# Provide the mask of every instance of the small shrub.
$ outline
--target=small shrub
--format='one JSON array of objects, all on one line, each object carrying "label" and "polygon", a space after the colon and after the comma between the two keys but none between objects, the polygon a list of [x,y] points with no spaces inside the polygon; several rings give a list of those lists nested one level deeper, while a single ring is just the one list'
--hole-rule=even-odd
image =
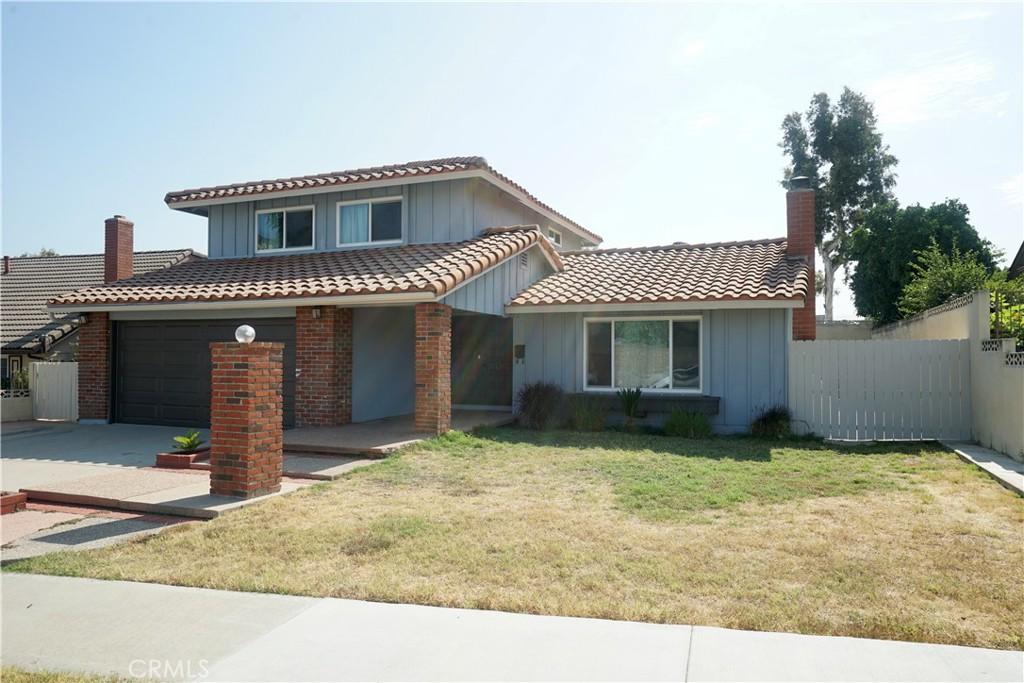
[{"label": "small shrub", "polygon": [[194,430],[190,430],[185,435],[173,437],[174,445],[175,449],[183,453],[190,453],[198,449],[202,442],[198,431]]},{"label": "small shrub", "polygon": [[665,422],[664,429],[665,434],[669,436],[692,438],[709,438],[712,434],[712,427],[706,414],[684,411],[677,408],[671,412]]},{"label": "small shrub", "polygon": [[791,435],[790,427],[791,415],[788,408],[780,405],[766,408],[751,422],[750,431],[753,436],[773,438],[785,438]]},{"label": "small shrub", "polygon": [[521,422],[531,429],[544,430],[550,422],[557,417],[561,409],[563,393],[560,387],[551,383],[537,382],[523,386],[517,395],[518,414]]},{"label": "small shrub", "polygon": [[625,418],[625,425],[629,430],[633,427],[635,418],[639,415],[639,406],[642,395],[642,390],[638,387],[621,389],[617,392]]},{"label": "small shrub", "polygon": [[607,409],[601,401],[589,396],[575,396],[570,400],[569,409],[568,427],[575,430],[595,432],[604,430],[607,414]]}]

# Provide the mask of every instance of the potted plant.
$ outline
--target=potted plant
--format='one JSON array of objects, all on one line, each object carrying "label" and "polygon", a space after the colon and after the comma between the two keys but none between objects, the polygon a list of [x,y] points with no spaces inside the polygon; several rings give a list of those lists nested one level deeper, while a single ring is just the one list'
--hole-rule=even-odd
[{"label": "potted plant", "polygon": [[628,430],[632,431],[634,427],[635,419],[642,416],[639,406],[642,395],[642,390],[638,387],[621,389],[617,392],[623,412],[625,416],[625,426]]},{"label": "potted plant", "polygon": [[181,468],[189,468],[197,461],[208,459],[209,455],[209,447],[204,445],[198,430],[189,430],[186,434],[173,437],[174,452],[157,453],[156,467]]}]

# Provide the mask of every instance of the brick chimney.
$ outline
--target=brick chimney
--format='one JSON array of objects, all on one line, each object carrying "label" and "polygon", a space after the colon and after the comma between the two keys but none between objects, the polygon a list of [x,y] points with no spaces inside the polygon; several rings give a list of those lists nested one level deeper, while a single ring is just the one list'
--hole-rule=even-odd
[{"label": "brick chimney", "polygon": [[11,269],[10,266],[10,256],[4,254],[3,259],[3,268],[2,272],[4,275],[9,274]]},{"label": "brick chimney", "polygon": [[116,215],[105,220],[104,278],[104,282],[107,283],[132,277],[133,273],[133,230],[134,224],[121,215]]},{"label": "brick chimney", "polygon": [[801,176],[790,179],[790,189],[786,194],[787,212],[787,255],[802,258],[810,265],[808,287],[803,306],[793,310],[793,340],[814,340],[816,336],[815,293],[815,195],[808,178]]}]

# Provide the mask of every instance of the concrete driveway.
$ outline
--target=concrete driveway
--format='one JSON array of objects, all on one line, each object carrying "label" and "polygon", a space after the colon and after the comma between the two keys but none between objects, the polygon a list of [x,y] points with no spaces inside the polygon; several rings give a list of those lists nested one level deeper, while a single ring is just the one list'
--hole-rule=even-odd
[{"label": "concrete driveway", "polygon": [[[171,450],[173,437],[187,432],[186,428],[121,424],[89,425],[70,423],[25,422],[4,424],[0,433],[0,446],[3,458],[0,462],[0,485],[5,490],[31,489],[50,486],[95,475],[131,468],[153,467],[156,452]],[[200,432],[205,440],[209,435],[206,430]]]}]

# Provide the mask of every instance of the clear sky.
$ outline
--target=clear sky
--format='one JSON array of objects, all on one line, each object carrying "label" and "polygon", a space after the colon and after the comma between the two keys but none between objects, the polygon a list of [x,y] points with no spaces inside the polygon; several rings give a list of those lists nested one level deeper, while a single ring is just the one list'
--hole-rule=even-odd
[{"label": "clear sky", "polygon": [[[102,219],[121,212],[136,221],[136,249],[206,247],[204,219],[168,210],[161,199],[167,190],[453,155],[484,155],[491,164],[573,219],[604,236],[608,246],[745,239],[783,235],[785,231],[779,125],[787,111],[805,110],[813,92],[824,91],[836,98],[845,84],[874,100],[885,140],[899,159],[897,195],[902,202],[927,204],[955,196],[968,204],[978,231],[1012,256],[1023,238],[1022,3],[1011,4],[797,5],[363,5],[15,4],[2,5],[2,183],[3,253],[12,255],[49,245],[64,254],[102,251]],[[839,295],[836,317],[854,315],[848,295]]]}]

